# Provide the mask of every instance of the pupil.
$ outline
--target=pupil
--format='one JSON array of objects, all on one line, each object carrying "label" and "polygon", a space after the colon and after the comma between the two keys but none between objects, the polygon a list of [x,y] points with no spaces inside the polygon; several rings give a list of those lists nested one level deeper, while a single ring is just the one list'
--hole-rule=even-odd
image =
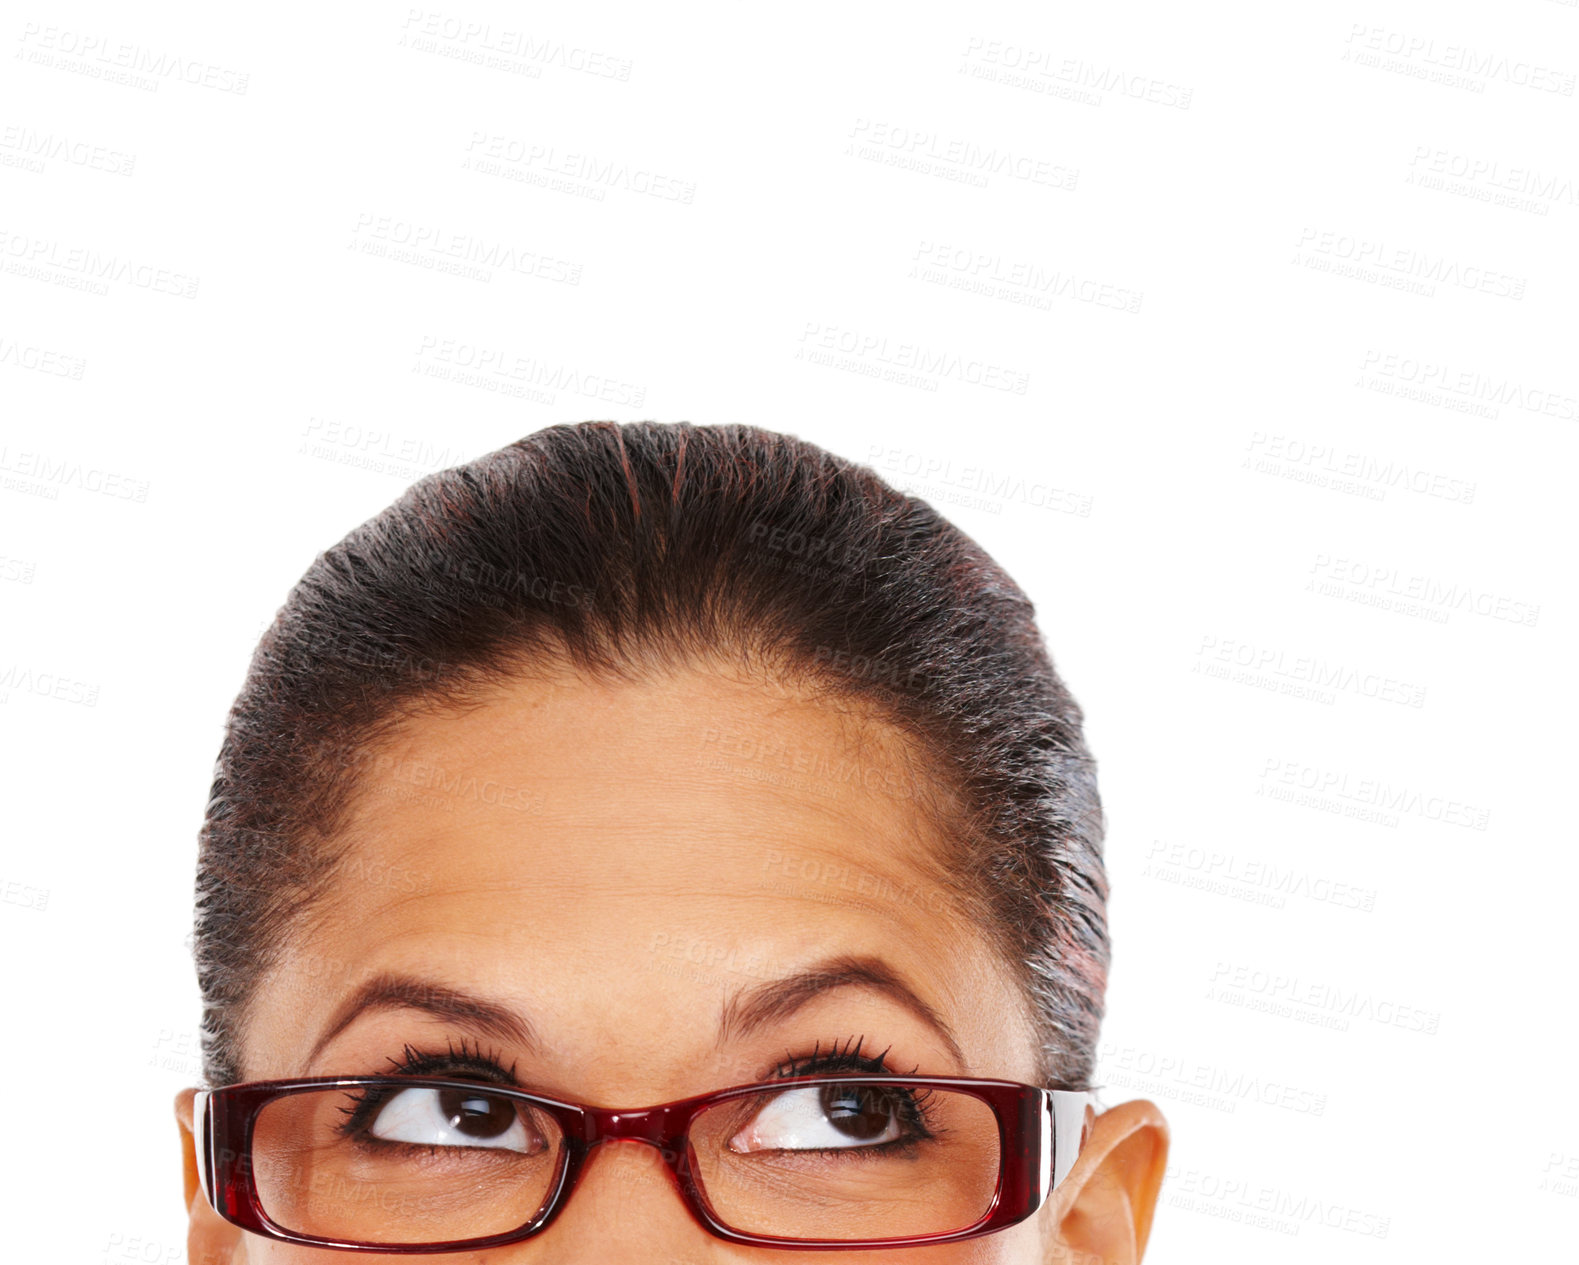
[{"label": "pupil", "polygon": [[469,1137],[494,1138],[506,1132],[515,1121],[514,1105],[505,1100],[459,1090],[440,1090],[440,1108],[450,1125]]},{"label": "pupil", "polygon": [[880,1088],[871,1087],[827,1086],[822,1091],[822,1103],[825,1114],[834,1127],[847,1136],[861,1140],[868,1140],[882,1134],[888,1127],[893,1115],[893,1106],[890,1096]]}]

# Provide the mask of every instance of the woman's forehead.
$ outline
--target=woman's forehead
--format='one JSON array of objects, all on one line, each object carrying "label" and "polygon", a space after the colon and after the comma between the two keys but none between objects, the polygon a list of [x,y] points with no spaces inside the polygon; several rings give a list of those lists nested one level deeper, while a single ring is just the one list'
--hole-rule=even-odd
[{"label": "woman's forehead", "polygon": [[915,886],[936,873],[939,824],[927,806],[941,799],[906,737],[873,716],[707,672],[693,670],[630,683],[597,683],[571,676],[513,681],[476,708],[414,717],[360,759],[346,837],[360,847],[454,871],[481,860],[552,883],[618,890],[643,875],[712,876],[714,890],[741,865],[782,880],[839,881],[838,866]]},{"label": "woman's forehead", "polygon": [[[702,672],[609,686],[568,678],[520,681],[473,710],[415,718],[364,762],[332,894],[303,925],[274,982],[318,1010],[380,971],[435,971],[444,979],[473,981],[566,1022],[596,996],[617,1016],[661,1001],[661,1011],[717,1011],[727,998],[831,954],[882,960],[939,1008],[977,1015],[988,954],[984,938],[959,915],[937,871],[938,840],[904,740],[897,731],[809,699]],[[256,1016],[303,1011],[270,1003],[264,988]],[[588,1021],[587,1033],[617,1031],[622,1025]]]}]

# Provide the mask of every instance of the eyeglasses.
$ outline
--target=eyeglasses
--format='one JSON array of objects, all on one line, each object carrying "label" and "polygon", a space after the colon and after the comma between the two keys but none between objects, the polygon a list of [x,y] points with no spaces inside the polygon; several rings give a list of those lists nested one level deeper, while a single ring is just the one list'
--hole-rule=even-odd
[{"label": "eyeglasses", "polygon": [[1091,1094],[995,1080],[862,1074],[785,1077],[630,1111],[589,1107],[475,1081],[411,1075],[257,1081],[197,1093],[195,1105],[203,1194],[226,1221],[269,1239],[324,1248],[416,1254],[488,1248],[518,1242],[547,1229],[571,1196],[595,1146],[616,1139],[655,1146],[690,1215],[708,1232],[732,1243],[779,1248],[898,1247],[959,1241],[1002,1230],[1031,1216],[1069,1171],[1095,1120]]}]

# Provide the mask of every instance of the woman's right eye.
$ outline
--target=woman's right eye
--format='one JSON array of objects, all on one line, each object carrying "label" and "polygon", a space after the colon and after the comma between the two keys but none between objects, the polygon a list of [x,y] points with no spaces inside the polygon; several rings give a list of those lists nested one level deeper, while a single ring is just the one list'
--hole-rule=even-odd
[{"label": "woman's right eye", "polygon": [[905,1095],[882,1087],[842,1084],[785,1091],[771,1097],[759,1112],[729,1141],[729,1148],[735,1152],[852,1149],[875,1146],[918,1136],[915,1112]]},{"label": "woman's right eye", "polygon": [[478,1090],[412,1087],[396,1092],[377,1107],[365,1131],[379,1140],[432,1146],[504,1149],[527,1154],[538,1154],[549,1146],[540,1132],[513,1100]]}]

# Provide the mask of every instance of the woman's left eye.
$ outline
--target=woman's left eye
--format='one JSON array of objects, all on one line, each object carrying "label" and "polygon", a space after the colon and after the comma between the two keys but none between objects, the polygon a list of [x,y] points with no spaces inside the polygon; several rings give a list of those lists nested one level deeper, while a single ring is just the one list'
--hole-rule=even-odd
[{"label": "woman's left eye", "polygon": [[412,1087],[398,1091],[380,1105],[366,1130],[372,1137],[383,1140],[441,1147],[498,1148],[533,1154],[547,1146],[545,1141],[529,1125],[512,1100],[477,1091]]},{"label": "woman's left eye", "polygon": [[850,1084],[794,1089],[776,1095],[729,1141],[729,1149],[738,1152],[774,1150],[814,1150],[876,1146],[908,1135],[906,1103],[899,1092],[883,1086]]}]

